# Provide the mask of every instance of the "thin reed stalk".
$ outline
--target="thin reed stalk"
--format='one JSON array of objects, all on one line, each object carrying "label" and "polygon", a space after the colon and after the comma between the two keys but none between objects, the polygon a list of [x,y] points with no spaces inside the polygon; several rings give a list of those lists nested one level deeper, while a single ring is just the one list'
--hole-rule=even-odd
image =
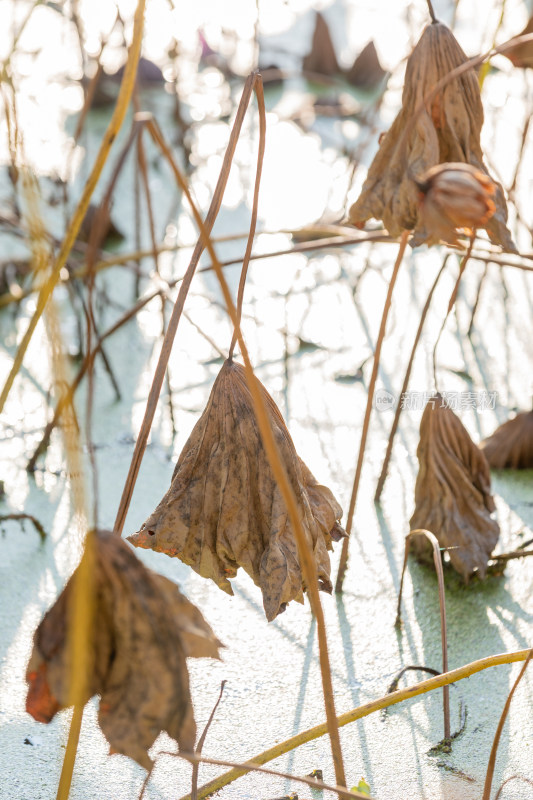
[{"label": "thin reed stalk", "polygon": [[222,680],[219,695],[201,735],[196,745],[194,757],[191,781],[191,800],[198,800],[198,778],[199,766],[201,762],[201,755],[207,734],[212,723],[223,694],[226,682],[226,680]]},{"label": "thin reed stalk", "polygon": [[416,333],[397,404],[385,455],[374,498],[375,502],[379,502],[383,488],[386,479],[395,436],[398,428],[401,413],[403,406],[402,400],[407,390],[416,352],[433,295],[449,257],[448,253],[444,259],[441,267],[431,287],[421,314],[418,328]]},{"label": "thin reed stalk", "polygon": [[373,358],[373,367],[367,395],[367,400],[354,479],[347,518],[346,530],[348,537],[344,539],[341,554],[335,588],[336,593],[341,592],[348,561],[349,537],[351,532],[356,502],[360,481],[372,408],[375,388],[379,368],[381,349],[385,334],[388,315],[391,306],[393,292],[399,269],[403,259],[409,235],[409,231],[403,231],[396,260],[393,269],[383,310],[381,322]]},{"label": "thin reed stalk", "polygon": [[446,314],[441,325],[433,350],[433,375],[435,391],[438,391],[437,372],[437,351],[440,340],[450,314],[454,306],[456,301],[461,280],[467,264],[471,255],[475,236],[475,232],[471,237],[469,246],[460,264],[459,273],[450,298]]},{"label": "thin reed stalk", "polygon": [[[87,667],[90,661],[89,643],[93,621],[92,582],[93,568],[91,538],[86,536],[84,551],[73,588],[73,615],[67,631],[67,639],[71,666],[69,693],[69,705],[73,705],[74,709],[57,793],[56,800],[67,800],[70,789],[89,677]],[[87,512],[78,428],[73,408],[70,404],[62,430],[75,529],[81,538],[87,529]],[[36,179],[24,169],[22,183],[26,201],[29,242],[32,253],[32,263],[35,274],[44,273],[50,260],[50,247],[40,209]],[[50,346],[51,362],[54,384],[60,392],[67,384],[67,369],[63,350],[60,323],[55,304],[51,301],[45,310],[44,320]]]},{"label": "thin reed stalk", "polygon": [[490,795],[497,753],[498,747],[502,732],[509,710],[513,696],[526,670],[533,655],[533,649],[531,649],[510,691],[505,704],[498,724],[490,754],[482,798],[482,800],[490,800]]},{"label": "thin reed stalk", "polygon": [[[252,249],[256,228],[258,211],[259,191],[265,150],[266,134],[266,113],[262,81],[258,80],[255,85],[255,89],[259,113],[259,144],[258,148],[256,172],[250,228],[241,273],[238,290],[237,301],[237,314],[238,324],[240,325],[241,319],[244,290]],[[228,360],[232,361],[233,353],[237,339],[236,329],[234,330],[229,350]]]},{"label": "thin reed stalk", "polygon": [[[338,798],[358,798],[361,800],[372,800],[372,796],[360,792],[354,789],[348,790],[347,788],[336,785],[330,785],[318,779],[300,776],[296,776],[283,772],[258,766],[250,762],[239,763],[237,762],[206,757],[196,754],[163,752],[158,755],[165,755],[182,758],[195,764],[203,763],[222,766],[227,766],[237,768],[244,768],[248,772],[254,771],[273,776],[285,778],[287,780],[298,782],[310,787],[316,791],[329,791],[337,794]],[[192,793],[181,800],[194,800]],[[198,796],[198,800],[206,796],[203,793]]]}]

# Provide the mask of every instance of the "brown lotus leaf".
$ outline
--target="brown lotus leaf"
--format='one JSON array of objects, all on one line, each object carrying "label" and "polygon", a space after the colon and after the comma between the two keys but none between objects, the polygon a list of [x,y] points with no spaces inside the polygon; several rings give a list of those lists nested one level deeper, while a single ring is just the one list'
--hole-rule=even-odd
[{"label": "brown lotus leaf", "polygon": [[492,469],[528,469],[533,468],[533,411],[518,413],[513,419],[509,420],[498,427],[496,431],[480,445]]},{"label": "brown lotus leaf", "polygon": [[[170,487],[152,515],[144,523],[140,531],[127,538],[137,546],[152,549],[179,558],[204,577],[210,578],[224,591],[233,594],[230,580],[241,566],[262,590],[264,608],[268,621],[273,620],[293,598],[303,603],[303,583],[296,541],[285,503],[264,449],[243,367],[227,360],[216,379],[206,407],[185,445],[176,465]],[[308,545],[314,554],[321,589],[331,592],[329,550],[332,541],[346,535],[338,523],[343,513],[330,490],[319,484],[297,454],[292,440],[278,408],[263,386],[258,382],[285,469],[296,497],[300,515]]]},{"label": "brown lotus leaf", "polygon": [[370,41],[363,49],[356,58],[351,68],[344,73],[346,80],[353,86],[363,89],[371,89],[377,86],[383,80],[387,73],[381,66],[374,42]]},{"label": "brown lotus leaf", "polygon": [[450,244],[459,245],[458,229],[463,231],[468,235],[472,235],[473,230],[486,224],[495,211],[493,199],[496,187],[490,178],[484,173],[468,164],[459,162],[441,164],[431,168],[419,179],[415,181],[421,193],[419,209],[419,228],[424,241],[429,245],[442,241]]},{"label": "brown lotus leaf", "polygon": [[[447,547],[452,565],[466,582],[476,569],[482,578],[485,574],[487,563],[499,537],[499,525],[491,516],[495,506],[490,490],[490,470],[485,456],[472,440],[458,417],[444,402],[439,394],[428,401],[420,425],[420,439],[417,451],[419,469],[415,489],[415,510],[410,522],[410,530],[427,529],[436,536],[442,549]],[[433,550],[424,536],[414,536],[412,546],[419,560],[429,564],[433,563]]]},{"label": "brown lotus leaf", "polygon": [[303,64],[303,70],[309,72],[327,76],[339,75],[340,71],[329,29],[324,17],[317,12],[311,48],[308,54],[304,57]]},{"label": "brown lotus leaf", "polygon": [[[419,214],[419,198],[415,179],[442,162],[466,162],[488,176],[480,144],[480,134],[483,122],[483,111],[477,77],[473,68],[447,84],[419,114],[413,124],[413,112],[421,106],[424,98],[440,80],[468,59],[452,33],[444,24],[437,22],[427,26],[407,62],[401,109],[388,132],[384,135],[370,168],[360,196],[349,210],[350,221],[359,228],[371,217],[382,220],[390,235],[397,236],[404,230],[415,230],[411,245],[418,246],[425,241]],[[491,240],[509,251],[517,252],[506,224],[507,209],[501,185],[493,181],[496,188],[494,196],[495,211],[484,226]]]},{"label": "brown lotus leaf", "polygon": [[[108,531],[90,533],[94,562],[93,578],[94,620],[89,637],[88,687],[82,700],[85,704],[95,693],[100,695],[99,724],[110,745],[110,752],[128,755],[148,770],[152,765],[148,751],[161,731],[165,730],[186,752],[194,749],[196,731],[190,695],[186,656],[218,658],[220,643],[198,609],[183,596],[175,584],[145,567],[124,540]],[[70,704],[71,656],[67,632],[73,619],[76,570],[56,602],[45,615],[35,633],[33,649],[26,675],[29,686],[25,709],[38,721],[49,723],[56,713]]]},{"label": "brown lotus leaf", "polygon": [[[502,54],[506,56],[513,64],[515,67],[524,68],[533,68],[533,39],[532,41],[519,44],[505,50]],[[521,36],[533,33],[533,15],[529,20],[526,26],[517,36]]]}]

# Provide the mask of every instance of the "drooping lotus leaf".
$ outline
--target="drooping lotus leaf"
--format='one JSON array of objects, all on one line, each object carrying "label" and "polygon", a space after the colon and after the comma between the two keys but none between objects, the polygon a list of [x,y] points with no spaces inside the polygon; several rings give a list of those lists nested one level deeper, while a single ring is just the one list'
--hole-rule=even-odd
[{"label": "drooping lotus leaf", "polygon": [[320,75],[331,76],[338,75],[340,71],[330,33],[329,28],[322,14],[316,13],[315,26],[313,35],[311,48],[308,54],[304,57],[303,64],[304,71]]},{"label": "drooping lotus leaf", "polygon": [[[294,599],[302,602],[304,588],[296,541],[285,503],[265,453],[243,367],[235,362],[226,361],[217,377],[206,407],[185,445],[176,465],[169,490],[139,532],[127,538],[137,546],[153,549],[179,558],[204,577],[210,578],[224,591],[233,594],[230,580],[241,566],[262,590],[265,613],[270,622]],[[342,511],[330,490],[319,484],[297,454],[292,440],[278,408],[264,387],[258,382],[282,459],[299,507],[300,516],[308,544],[315,557],[320,588],[331,593],[329,550],[332,541],[345,535],[339,524]]]},{"label": "drooping lotus leaf", "polygon": [[[427,26],[407,62],[401,109],[389,130],[383,137],[378,151],[370,167],[360,195],[349,211],[349,220],[359,228],[371,217],[382,220],[390,235],[397,236],[404,230],[414,230],[413,247],[427,240],[419,219],[419,193],[414,180],[432,167],[445,162],[465,162],[487,174],[480,143],[480,135],[484,117],[477,75],[472,68],[445,85],[421,112],[412,125],[413,112],[421,106],[423,100],[437,83],[454,69],[467,61],[467,57],[452,33],[444,24],[438,22]],[[484,226],[491,240],[508,251],[517,252],[507,225],[507,209],[502,187],[492,179],[496,189],[494,196],[495,212]]]},{"label": "drooping lotus leaf", "polygon": [[489,437],[480,445],[491,468],[498,469],[524,469],[533,468],[533,411],[518,413],[514,418],[504,423]]},{"label": "drooping lotus leaf", "polygon": [[[93,563],[92,573],[93,621],[89,636],[88,683],[83,703],[96,694],[100,695],[99,722],[112,752],[128,755],[148,770],[152,764],[148,751],[161,731],[165,730],[186,752],[194,749],[196,730],[190,695],[186,657],[218,657],[220,643],[198,609],[182,594],[174,583],[146,568],[120,536],[105,531],[90,533]],[[26,675],[29,686],[26,703],[26,710],[38,721],[49,723],[57,711],[71,704],[71,650],[67,633],[74,616],[75,584],[79,572],[78,568],[53,606],[45,615],[35,633],[33,649]]]},{"label": "drooping lotus leaf", "polygon": [[[442,549],[447,547],[451,563],[466,581],[476,569],[481,577],[485,575],[487,563],[499,537],[499,525],[490,515],[496,509],[490,490],[490,470],[485,456],[472,440],[458,417],[443,401],[439,394],[428,401],[420,425],[420,439],[417,451],[419,469],[415,489],[415,510],[410,522],[410,530],[423,529],[431,531],[437,538]],[[432,548],[424,537],[413,537],[412,547],[419,559],[432,564]]]}]

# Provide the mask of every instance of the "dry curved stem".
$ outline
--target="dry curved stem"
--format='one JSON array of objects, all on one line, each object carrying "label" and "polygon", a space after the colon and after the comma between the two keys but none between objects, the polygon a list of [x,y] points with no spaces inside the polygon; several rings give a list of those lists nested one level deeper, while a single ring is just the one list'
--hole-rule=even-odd
[{"label": "dry curved stem", "polygon": [[509,710],[513,696],[526,670],[533,655],[533,649],[531,649],[510,691],[505,704],[498,724],[490,754],[489,759],[483,793],[482,800],[490,800],[490,795],[498,747],[501,735]]},{"label": "dry curved stem", "polygon": [[[483,658],[446,673],[434,677],[397,691],[353,709],[337,717],[338,726],[342,727],[366,716],[409,699],[443,687],[469,677],[476,673],[494,666],[524,661],[531,651],[527,649],[508,653],[495,655]],[[250,758],[246,763],[261,766],[300,746],[327,734],[328,730],[327,723],[323,723],[295,735]],[[238,767],[213,779],[199,789],[199,800],[207,797],[250,771],[250,767]],[[191,800],[187,794],[178,800]]]},{"label": "dry curved stem", "polygon": [[36,517],[28,513],[8,513],[10,514],[0,515],[0,523],[11,520],[15,521],[19,521],[22,523],[26,520],[31,522],[38,533],[43,542],[46,538],[46,532],[43,526]]},{"label": "dry curved stem", "polygon": [[[401,624],[401,602],[404,578],[411,541],[415,536],[423,536],[430,542],[433,552],[433,559],[437,576],[438,584],[441,630],[442,662],[442,673],[448,672],[447,635],[445,592],[444,579],[440,549],[438,541],[431,531],[423,529],[416,529],[409,532],[405,539],[405,549],[397,608],[396,625]],[[447,746],[451,741],[449,690],[448,686],[443,686],[444,742]]]},{"label": "dry curved stem", "polygon": [[388,471],[388,467],[403,405],[402,400],[406,393],[416,352],[426,318],[431,302],[434,293],[441,276],[446,266],[449,254],[446,255],[428,294],[425,304],[422,310],[418,328],[415,337],[401,390],[399,395],[400,399],[396,407],[395,414],[379,479],[377,485],[375,495],[375,502],[379,502]]},{"label": "dry curved stem", "polygon": [[381,348],[385,336],[387,320],[392,300],[392,295],[399,270],[405,251],[409,235],[408,231],[402,231],[398,253],[390,280],[374,354],[372,372],[367,395],[367,400],[355,473],[347,519],[346,530],[348,537],[343,542],[335,589],[337,593],[341,593],[348,560],[349,538],[352,526],[365,451],[376,382],[379,368]]},{"label": "dry curved stem", "polygon": [[446,325],[449,316],[455,304],[461,280],[465,269],[472,252],[473,245],[475,238],[475,234],[472,234],[467,251],[460,264],[459,273],[450,298],[446,314],[440,328],[433,350],[433,374],[435,389],[438,392],[437,373],[437,350],[439,342]]},{"label": "dry curved stem", "polygon": [[219,695],[201,735],[196,745],[195,754],[196,758],[194,758],[191,782],[191,800],[198,800],[198,777],[199,765],[201,762],[200,756],[201,756],[203,746],[209,729],[211,725],[218,707],[221,701],[225,686],[227,680],[222,680]]},{"label": "dry curved stem", "polygon": [[40,290],[35,311],[15,355],[14,362],[0,395],[0,413],[3,408],[17,374],[21,366],[32,336],[57,283],[61,270],[64,266],[69,255],[89,206],[90,199],[95,189],[113,143],[123,123],[129,104],[135,82],[135,78],[141,47],[145,6],[146,0],[139,0],[135,11],[133,37],[119,93],[112,117],[104,136],[94,164],[70,223],[61,247],[48,278]]},{"label": "dry curved stem", "polygon": [[[398,689],[399,682],[403,676],[405,674],[409,671],[419,671],[426,672],[435,676],[443,674],[442,673],[432,668],[420,665],[409,665],[402,668],[395,677],[387,689],[387,695]],[[403,573],[402,576],[403,579]]]},{"label": "dry curved stem", "polygon": [[503,782],[499,788],[497,793],[494,798],[494,800],[499,800],[499,799],[504,788],[507,784],[513,780],[519,780],[527,784],[533,788],[533,781],[520,775],[513,775],[508,778]]}]

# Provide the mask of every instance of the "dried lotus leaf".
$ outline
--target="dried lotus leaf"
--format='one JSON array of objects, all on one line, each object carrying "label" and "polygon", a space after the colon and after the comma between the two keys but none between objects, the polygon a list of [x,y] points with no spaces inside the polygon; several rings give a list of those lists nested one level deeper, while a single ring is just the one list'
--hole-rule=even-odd
[{"label": "dried lotus leaf", "polygon": [[[488,463],[482,452],[474,443],[459,419],[438,394],[427,403],[420,425],[420,439],[417,451],[419,469],[415,489],[415,510],[410,522],[410,529],[426,529],[435,534],[442,548],[449,548],[449,557],[454,568],[467,581],[475,569],[483,577],[486,571],[486,566],[500,534],[498,524],[490,515],[496,508],[490,490],[490,472]],[[411,544],[419,560],[431,564],[433,557],[432,549],[424,537],[415,536]]]},{"label": "dried lotus leaf", "polygon": [[[262,590],[265,613],[269,621],[275,618],[292,599],[303,601],[303,584],[296,541],[285,504],[264,449],[243,367],[227,360],[216,379],[205,410],[192,432],[176,464],[170,488],[140,531],[128,538],[133,544],[180,558],[202,576],[213,580],[222,589],[232,595],[231,579],[241,566]],[[296,498],[308,545],[314,553],[320,587],[331,592],[330,565],[327,549],[331,547],[331,540],[345,534],[338,523],[343,512],[329,489],[320,485],[300,459],[278,408],[263,386],[259,384],[283,463]]]},{"label": "dried lotus leaf", "polygon": [[318,75],[332,76],[340,74],[340,69],[337,60],[329,28],[323,16],[319,13],[316,13],[315,27],[313,35],[311,49],[308,54],[304,57],[303,64],[303,70],[310,73],[314,73]]},{"label": "dried lotus leaf", "polygon": [[[431,106],[422,110],[412,125],[412,113],[421,106],[424,98],[440,80],[468,59],[450,30],[441,22],[427,26],[407,62],[401,110],[383,139],[371,165],[360,196],[349,210],[349,220],[359,228],[371,217],[382,220],[390,234],[396,236],[403,230],[414,230],[413,247],[425,241],[419,218],[419,198],[414,179],[439,163],[448,162],[465,162],[487,174],[480,143],[480,134],[483,122],[483,111],[477,76],[472,68],[446,85],[431,102]],[[501,186],[493,180],[496,189],[494,199],[496,210],[484,227],[492,241],[509,251],[517,252],[506,225],[507,209]]]},{"label": "dried lotus leaf", "polygon": [[[219,642],[197,608],[182,595],[175,584],[143,566],[123,539],[107,531],[93,533],[95,561],[93,576],[94,620],[89,643],[88,685],[84,703],[95,694],[100,694],[99,723],[110,745],[110,752],[128,755],[148,770],[152,764],[148,751],[161,731],[165,730],[186,752],[194,749],[196,731],[190,695],[186,659],[188,655],[218,657]],[[27,711],[39,721],[49,722],[58,710],[69,706],[71,675],[70,649],[67,639],[67,629],[73,614],[73,596],[76,571],[54,605],[45,615],[34,636],[34,645],[27,672],[29,686],[26,704]]]},{"label": "dried lotus leaf", "polygon": [[509,420],[498,427],[496,431],[480,445],[491,468],[496,469],[533,469],[533,411],[518,413],[513,419]]},{"label": "dried lotus leaf", "polygon": [[351,68],[344,73],[346,80],[353,86],[363,89],[371,89],[375,87],[383,81],[387,73],[381,66],[374,42],[370,41],[363,49],[356,58]]}]

